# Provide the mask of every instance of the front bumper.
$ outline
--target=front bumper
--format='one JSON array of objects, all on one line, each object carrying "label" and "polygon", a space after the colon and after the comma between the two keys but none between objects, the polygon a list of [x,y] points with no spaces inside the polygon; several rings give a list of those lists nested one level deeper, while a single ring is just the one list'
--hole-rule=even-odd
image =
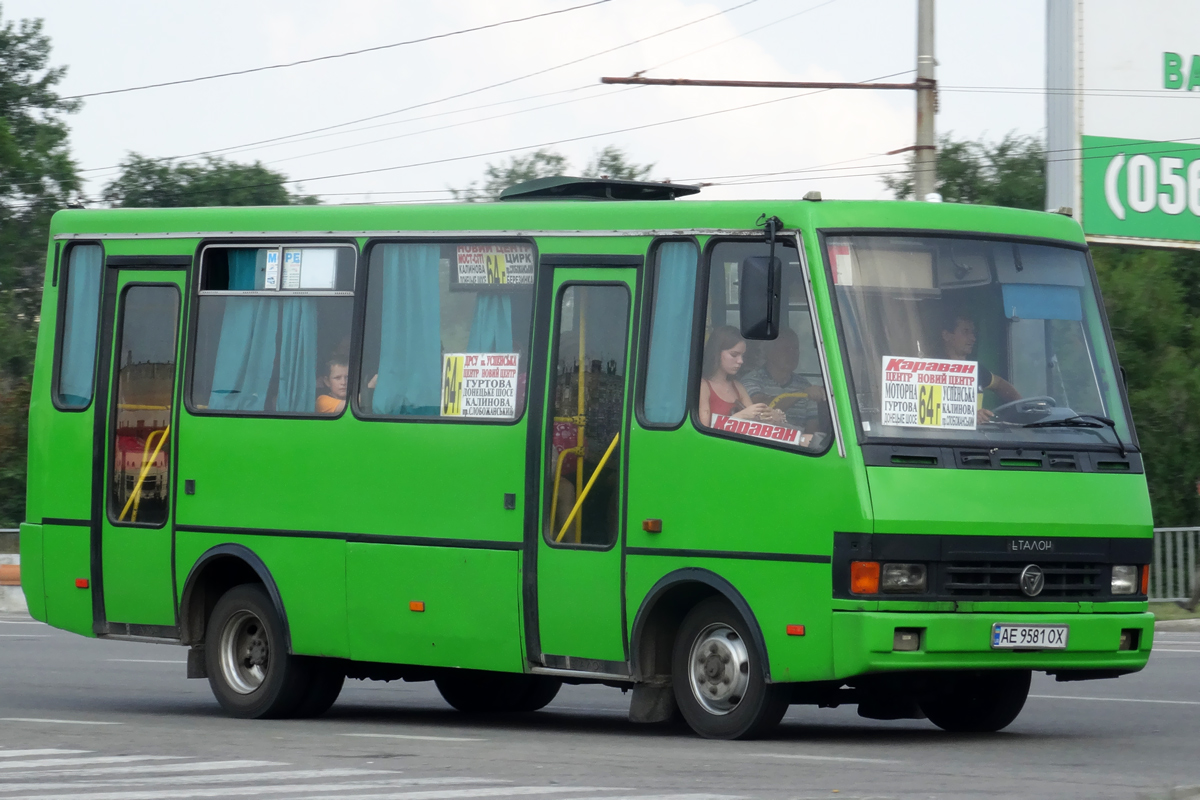
[{"label": "front bumper", "polygon": [[[956,613],[879,612],[873,611],[837,611],[833,612],[834,672],[838,680],[871,673],[902,671],[1009,668],[1053,671],[1140,670],[1146,665],[1153,642],[1154,616],[1150,613],[1008,613],[1004,612]],[[1064,650],[1013,651],[991,649],[992,624],[997,623],[1065,624],[1069,626],[1068,647]],[[920,650],[904,652],[893,650],[896,628],[921,629]],[[1118,650],[1123,629],[1139,629],[1137,650]]]}]

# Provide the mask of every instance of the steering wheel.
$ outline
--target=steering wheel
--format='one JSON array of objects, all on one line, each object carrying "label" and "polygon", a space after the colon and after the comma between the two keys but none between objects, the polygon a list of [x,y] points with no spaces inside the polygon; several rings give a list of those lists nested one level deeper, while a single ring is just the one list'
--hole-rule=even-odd
[{"label": "steering wheel", "polygon": [[1050,396],[1032,396],[1034,397],[1023,398],[1005,403],[991,410],[995,417],[1004,421],[1017,423],[1034,421],[1043,417],[1053,408],[1057,407],[1056,400]]}]

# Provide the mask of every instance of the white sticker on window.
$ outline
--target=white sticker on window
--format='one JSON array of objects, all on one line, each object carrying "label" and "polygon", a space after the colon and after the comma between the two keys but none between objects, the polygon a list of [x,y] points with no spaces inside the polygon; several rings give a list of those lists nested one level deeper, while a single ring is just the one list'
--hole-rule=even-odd
[{"label": "white sticker on window", "polygon": [[285,249],[283,257],[283,269],[282,288],[287,290],[300,288],[300,279],[303,251],[299,249]]},{"label": "white sticker on window", "polygon": [[456,277],[459,284],[499,285],[503,284],[532,285],[534,281],[534,255],[532,246],[519,244],[507,245],[477,244],[473,245],[458,245],[457,253]]},{"label": "white sticker on window", "polygon": [[976,430],[976,420],[978,376],[978,362],[882,356],[882,425],[960,430]]},{"label": "white sticker on window", "polygon": [[309,248],[304,251],[303,263],[300,273],[300,288],[304,289],[329,290],[335,289],[336,285],[337,257],[337,250],[333,248]]},{"label": "white sticker on window", "polygon": [[835,285],[848,286],[853,285],[853,276],[851,250],[849,244],[830,244],[828,249],[834,272],[834,281]]},{"label": "white sticker on window", "polygon": [[441,416],[456,417],[486,417],[511,419],[516,416],[519,375],[517,353],[451,353],[444,355],[441,401]]},{"label": "white sticker on window", "polygon": [[738,419],[722,415],[712,415],[712,427],[715,429],[788,444],[801,446],[806,445],[809,438],[797,429]]},{"label": "white sticker on window", "polygon": [[264,288],[268,290],[277,290],[279,287],[280,253],[279,249],[271,249],[266,251],[266,260],[264,282]]}]

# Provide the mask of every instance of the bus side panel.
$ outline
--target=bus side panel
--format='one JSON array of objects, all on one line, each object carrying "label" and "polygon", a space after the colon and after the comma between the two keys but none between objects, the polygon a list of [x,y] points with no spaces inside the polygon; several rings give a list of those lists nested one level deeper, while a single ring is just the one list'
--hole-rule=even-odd
[{"label": "bus side panel", "polygon": [[[89,636],[93,635],[93,621],[91,571],[91,528],[86,526],[69,526],[48,524],[42,526],[43,567],[46,621],[55,627]],[[87,581],[86,588],[77,586],[76,581]]]},{"label": "bus side panel", "polygon": [[219,544],[234,543],[244,545],[263,561],[278,589],[286,613],[294,654],[349,658],[346,630],[346,584],[345,541],[338,539],[243,535],[185,532],[176,533],[176,561],[177,589],[182,591],[192,566],[205,551]]},{"label": "bus side panel", "polygon": [[[751,609],[762,632],[768,653],[772,682],[825,680],[833,677],[831,613],[829,607],[831,591],[830,566],[826,564],[768,561],[628,555],[627,560],[627,594],[631,625],[643,599],[658,580],[672,571],[689,567],[708,570],[725,579],[740,593]],[[787,635],[788,625],[804,625],[804,636]]]},{"label": "bus side panel", "polygon": [[35,619],[46,622],[46,608],[43,571],[43,536],[41,524],[21,523],[19,536],[21,567],[21,586],[30,615]]},{"label": "bus side panel", "polygon": [[521,672],[524,666],[520,622],[520,554],[514,550],[495,550],[453,547],[419,546],[352,542],[347,544],[347,574],[352,589],[349,601],[350,648],[354,660],[387,662]]}]

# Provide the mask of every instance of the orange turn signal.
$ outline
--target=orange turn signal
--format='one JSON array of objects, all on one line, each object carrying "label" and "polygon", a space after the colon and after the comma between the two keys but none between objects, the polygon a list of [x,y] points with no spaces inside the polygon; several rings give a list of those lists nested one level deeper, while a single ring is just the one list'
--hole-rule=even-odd
[{"label": "orange turn signal", "polygon": [[644,519],[642,525],[642,527],[645,532],[654,533],[662,533],[662,519]]},{"label": "orange turn signal", "polygon": [[89,579],[85,578],[77,578],[75,581],[76,588],[85,589],[89,588]]},{"label": "orange turn signal", "polygon": [[410,611],[417,612],[424,612],[425,608],[425,605],[423,601],[410,601],[409,606]]},{"label": "orange turn signal", "polygon": [[880,579],[880,563],[871,561],[853,561],[851,565],[851,579],[850,590],[852,594],[878,594]]},{"label": "orange turn signal", "polygon": [[790,636],[805,636],[805,626],[803,625],[790,624],[786,626],[786,633]]},{"label": "orange turn signal", "polygon": [[1141,580],[1141,594],[1148,596],[1149,581],[1150,573],[1150,564],[1142,565]]}]

